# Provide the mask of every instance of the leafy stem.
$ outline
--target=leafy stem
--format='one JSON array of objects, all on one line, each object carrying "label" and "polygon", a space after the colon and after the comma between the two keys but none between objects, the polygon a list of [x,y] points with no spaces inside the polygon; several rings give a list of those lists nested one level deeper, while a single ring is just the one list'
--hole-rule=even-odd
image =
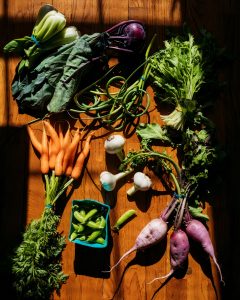
[{"label": "leafy stem", "polygon": [[[146,166],[149,162],[152,159],[157,158],[160,162],[160,163],[167,173],[169,173],[175,185],[177,193],[181,193],[180,181],[181,177],[181,172],[179,167],[175,161],[167,155],[153,150],[152,150],[148,149],[141,150],[138,152],[130,152],[125,158],[122,162],[120,169],[122,170],[126,169],[130,166],[131,168],[136,169],[142,166]],[[173,173],[172,168],[167,167],[166,161],[170,163],[173,167],[176,172],[177,176]]]},{"label": "leafy stem", "polygon": [[73,178],[68,179],[68,178],[63,179],[62,177],[56,176],[54,170],[51,175],[50,180],[48,175],[45,175],[46,193],[46,197],[45,204],[48,205],[54,205],[59,197],[65,192],[69,185],[71,185],[74,180]]}]

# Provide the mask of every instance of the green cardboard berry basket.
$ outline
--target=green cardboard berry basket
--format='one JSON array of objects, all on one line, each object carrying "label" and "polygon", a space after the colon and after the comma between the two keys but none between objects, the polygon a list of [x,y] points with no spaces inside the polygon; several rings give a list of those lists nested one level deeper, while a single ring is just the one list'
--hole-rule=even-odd
[{"label": "green cardboard berry basket", "polygon": [[[100,202],[96,200],[90,199],[83,199],[81,200],[72,200],[72,205],[70,222],[70,226],[68,238],[70,242],[80,245],[95,248],[103,248],[107,247],[108,243],[108,231],[109,227],[108,223],[109,220],[110,206],[106,204]],[[93,241],[91,242],[86,241],[88,240],[80,240],[82,239],[84,235],[80,233],[76,238],[72,239],[72,235],[74,231],[76,236],[77,232],[73,224],[81,224],[74,216],[74,212],[84,210],[86,213],[95,208],[97,209],[97,212],[95,218],[98,216],[103,216],[106,222],[105,228],[101,230],[101,235],[104,239],[101,243]],[[85,224],[82,226],[86,226],[85,232],[91,233],[91,230],[94,231],[93,229],[89,229],[87,225]]]}]

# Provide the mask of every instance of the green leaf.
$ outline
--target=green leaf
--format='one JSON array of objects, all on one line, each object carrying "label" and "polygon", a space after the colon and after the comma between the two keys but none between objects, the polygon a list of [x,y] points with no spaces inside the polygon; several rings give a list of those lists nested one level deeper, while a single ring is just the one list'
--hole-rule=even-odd
[{"label": "green leaf", "polygon": [[208,215],[202,213],[202,208],[198,207],[197,208],[189,206],[188,206],[190,214],[194,217],[197,218],[203,219],[205,221],[209,221],[209,219]]},{"label": "green leaf", "polygon": [[155,139],[160,140],[164,142],[171,142],[170,138],[167,135],[167,131],[158,124],[154,123],[148,124],[141,123],[137,129],[136,132],[141,138],[146,140],[151,139]]},{"label": "green leaf", "polygon": [[34,44],[33,43],[33,42],[29,36],[26,36],[22,38],[15,39],[6,44],[3,49],[4,53],[14,53],[15,55],[24,56],[24,49],[29,47]]},{"label": "green leaf", "polygon": [[68,276],[62,275],[61,254],[66,245],[65,239],[57,230],[60,219],[60,217],[54,214],[53,210],[47,208],[44,212],[41,218],[37,220],[33,220],[28,226],[23,235],[23,241],[16,250],[14,255],[12,258],[12,273],[15,280],[14,285],[21,299],[31,297],[31,299],[50,299],[55,289],[58,292],[63,282],[64,284]]}]

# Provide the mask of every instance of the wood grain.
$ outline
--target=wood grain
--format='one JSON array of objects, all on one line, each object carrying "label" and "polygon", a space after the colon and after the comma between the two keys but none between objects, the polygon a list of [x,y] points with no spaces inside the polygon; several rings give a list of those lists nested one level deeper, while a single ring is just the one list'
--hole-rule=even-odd
[{"label": "wood grain", "polygon": [[[221,190],[216,191],[216,202],[207,205],[206,211],[210,216],[209,229],[224,276],[226,287],[220,286],[218,274],[213,263],[197,251],[191,251],[186,274],[179,278],[174,277],[165,284],[161,281],[157,281],[150,285],[146,284],[154,278],[169,271],[169,236],[158,245],[141,253],[132,253],[109,275],[101,272],[115,263],[124,252],[133,246],[137,235],[148,221],[158,216],[170,199],[169,195],[158,179],[153,178],[153,193],[138,193],[131,202],[126,196],[126,191],[132,185],[131,176],[120,182],[114,193],[102,192],[99,181],[100,172],[107,169],[117,173],[118,160],[105,154],[103,146],[104,140],[109,133],[103,128],[99,128],[92,142],[91,152],[79,186],[75,188],[62,206],[62,217],[59,229],[64,235],[68,235],[72,200],[90,198],[111,204],[110,224],[114,223],[123,212],[132,208],[137,210],[137,217],[121,230],[119,234],[111,234],[109,247],[103,251],[83,249],[67,241],[67,246],[63,254],[63,269],[70,277],[66,284],[62,287],[60,296],[54,295],[55,300],[77,299],[155,300],[210,300],[233,299],[240,293],[239,262],[239,247],[240,237],[238,230],[240,225],[238,212],[240,208],[239,193],[238,188],[239,184],[240,152],[239,134],[240,126],[239,71],[239,54],[240,46],[239,25],[239,1],[214,1],[165,0],[161,1],[147,0],[123,0],[119,1],[101,0],[53,0],[47,2],[53,5],[66,16],[68,24],[76,25],[82,34],[87,33],[100,32],[121,21],[131,19],[142,20],[145,24],[149,41],[154,33],[158,34],[157,44],[161,45],[168,29],[180,31],[185,21],[196,34],[202,27],[213,33],[220,45],[226,47],[231,58],[227,65],[223,67],[222,77],[226,80],[226,87],[219,97],[214,116],[218,130],[218,135],[227,153],[227,163],[224,171],[225,175]],[[20,126],[31,120],[31,116],[19,114],[16,102],[12,99],[11,84],[19,58],[15,57],[8,58],[3,55],[2,46],[11,39],[30,34],[38,11],[43,1],[26,0],[14,1],[0,0],[1,45],[0,60],[0,116],[1,218],[1,260],[7,259],[8,255],[20,240],[21,232],[32,219],[40,217],[44,204],[44,188],[38,160],[27,138],[26,131]],[[1,292],[5,291],[10,295],[14,295],[11,285],[11,273],[5,264],[1,261]],[[125,150],[138,149],[139,145],[136,135],[130,135],[127,141]],[[152,122],[160,122],[160,116],[157,110],[152,110],[150,118]],[[34,129],[40,129],[42,124],[36,123]],[[141,121],[147,121],[145,115]],[[75,127],[80,124],[76,120]]]}]

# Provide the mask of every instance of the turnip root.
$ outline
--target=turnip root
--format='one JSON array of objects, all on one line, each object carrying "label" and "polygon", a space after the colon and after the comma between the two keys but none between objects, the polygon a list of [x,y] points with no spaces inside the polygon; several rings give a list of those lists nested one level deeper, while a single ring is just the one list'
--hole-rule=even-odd
[{"label": "turnip root", "polygon": [[151,246],[159,242],[166,236],[168,228],[167,223],[161,218],[156,218],[152,220],[145,226],[137,237],[134,246],[127,251],[109,271],[104,271],[106,272],[110,272],[127,256],[131,253],[137,250],[142,250]]},{"label": "turnip root", "polygon": [[169,273],[167,275],[155,278],[150,282],[148,283],[150,284],[156,280],[165,278],[169,278],[173,273],[183,267],[187,259],[190,247],[188,237],[186,233],[183,230],[179,229],[173,232],[170,237],[170,257],[171,269]]},{"label": "turnip root", "polygon": [[208,231],[204,224],[198,220],[194,219],[190,219],[186,224],[186,228],[185,229],[188,236],[197,242],[200,243],[205,252],[210,255],[210,256],[213,260],[219,272],[221,281],[224,283],[222,276],[221,270],[216,258],[214,251],[213,245]]}]

